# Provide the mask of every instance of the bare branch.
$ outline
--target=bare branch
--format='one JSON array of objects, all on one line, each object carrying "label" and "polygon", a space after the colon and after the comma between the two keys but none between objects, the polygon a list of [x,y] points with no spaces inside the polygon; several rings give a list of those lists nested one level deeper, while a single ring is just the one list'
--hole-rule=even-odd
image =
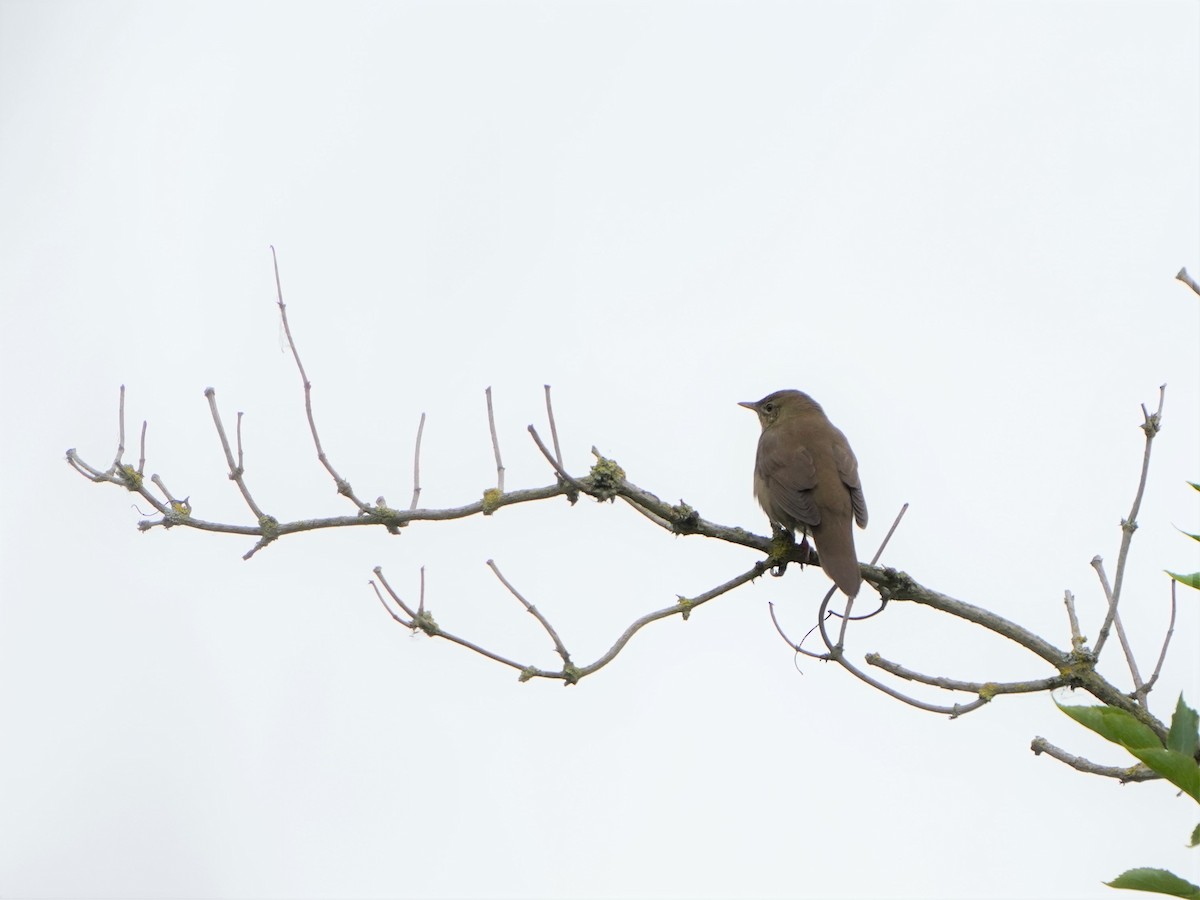
[{"label": "bare branch", "polygon": [[556,457],[552,456],[541,439],[533,425],[529,425],[527,429],[539,450],[554,469],[560,480],[574,488],[574,494],[567,494],[573,504],[579,492],[587,492],[587,488],[566,472],[561,463]]},{"label": "bare branch", "polygon": [[119,437],[117,451],[114,459],[113,468],[118,467],[121,463],[125,447],[125,384],[120,385],[119,400]]},{"label": "bare branch", "polygon": [[151,482],[156,485],[170,504],[175,505],[184,502],[177,499],[166,486],[163,480],[158,474],[151,475]]},{"label": "bare branch", "polygon": [[[686,620],[695,608],[761,575],[766,569],[765,563],[759,563],[747,572],[693,598],[679,597],[677,603],[646,615],[633,622],[617,639],[609,649],[590,665],[579,667],[570,663],[565,657],[562,671],[545,670],[534,666],[524,666],[475,643],[443,630],[426,611],[412,611],[391,588],[377,566],[374,571],[390,597],[398,604],[411,619],[411,624],[400,618],[384,603],[393,619],[408,627],[419,628],[431,637],[443,638],[520,671],[522,682],[537,678],[562,680],[567,684],[575,684],[582,678],[602,668],[614,659],[634,635],[647,624],[657,620],[677,615]],[[489,564],[500,579],[541,623],[556,642],[556,649],[562,646],[553,630],[540,614],[517,593],[489,560]],[[561,656],[567,653],[564,648],[559,651]]]},{"label": "bare branch", "polygon": [[112,480],[116,484],[117,482],[105,473],[91,467],[78,457],[76,450],[71,448],[66,451],[66,459],[69,465],[85,477],[95,482],[106,481]]},{"label": "bare branch", "polygon": [[420,480],[420,456],[421,444],[426,417],[426,413],[422,411],[417,431],[414,455],[413,494],[409,509],[413,510],[417,509],[418,502],[421,491]]},{"label": "bare branch", "polygon": [[146,437],[148,424],[147,420],[143,420],[140,436],[140,446],[139,461],[137,471],[139,475],[144,475]]},{"label": "bare branch", "polygon": [[1181,268],[1175,277],[1178,280],[1186,285],[1199,295],[1200,295],[1200,286],[1189,274],[1185,268]]},{"label": "bare branch", "polygon": [[1073,594],[1070,590],[1066,590],[1064,596],[1064,602],[1068,613],[1071,635],[1072,647],[1075,652],[1079,652],[1083,650],[1086,642],[1085,638],[1081,634],[1075,607],[1075,599]]},{"label": "bare branch", "polygon": [[244,461],[242,433],[243,412],[239,411],[237,414],[236,431],[237,457],[237,470],[244,473]]},{"label": "bare branch", "polygon": [[583,667],[580,671],[580,677],[594,672],[611,662],[637,631],[653,621],[675,615],[679,615],[686,621],[693,609],[762,575],[767,569],[767,564],[760,562],[749,570],[720,585],[693,598],[680,597],[675,605],[650,613],[633,622],[622,634],[609,650],[589,666]]},{"label": "bare branch", "polygon": [[909,503],[905,502],[902,506],[888,531],[881,542],[871,560],[871,565],[876,565],[898,527],[909,507]]},{"label": "bare branch", "polygon": [[[571,477],[564,465],[548,384],[544,388],[553,451],[547,448],[532,425],[528,429],[538,448],[556,472],[556,484],[506,493],[491,387],[485,389],[489,427],[497,468],[496,489],[485,491],[482,500],[456,508],[420,509],[420,454],[425,416],[422,412],[415,443],[413,496],[408,511],[392,510],[381,497],[373,507],[362,502],[326,458],[315,423],[310,382],[290,330],[275,251],[272,247],[280,321],[303,384],[306,415],[318,458],[344,495],[357,506],[357,515],[302,520],[282,524],[260,512],[244,483],[243,413],[238,412],[235,460],[211,388],[205,392],[230,470],[257,522],[253,525],[237,526],[194,519],[188,499],[176,500],[156,473],[150,480],[167,499],[164,504],[143,481],[146,425],[143,421],[140,459],[137,470],[121,462],[125,448],[124,385],[119,398],[119,447],[113,465],[104,473],[84,463],[72,449],[67,451],[67,463],[90,480],[115,483],[147,499],[162,519],[139,522],[139,529],[182,526],[207,531],[257,536],[259,540],[245,558],[283,535],[323,528],[382,524],[391,534],[414,521],[438,521],[490,514],[503,506],[565,495],[574,503],[580,493],[602,502],[620,498],[655,525],[676,535],[700,534],[765,554],[751,569],[693,598],[679,596],[676,603],[638,618],[620,634],[609,649],[587,666],[577,667],[550,621],[509,583],[491,559],[486,564],[549,635],[563,664],[560,672],[524,665],[441,628],[425,605],[425,570],[420,569],[420,597],[415,610],[392,589],[377,566],[370,586],[394,621],[430,636],[443,638],[520,672],[521,681],[544,677],[572,684],[610,663],[638,631],[653,621],[674,616],[687,620],[693,609],[787,563],[811,561],[799,547],[705,520],[688,503],[669,504],[629,481],[620,465],[591,448],[597,460],[586,477]],[[1123,535],[1114,584],[1110,586],[1099,557],[1094,562],[1108,601],[1108,611],[1094,653],[1086,648],[1070,591],[1064,595],[1071,627],[1071,650],[1066,652],[1034,633],[994,613],[925,588],[901,571],[876,565],[909,505],[905,504],[869,564],[859,564],[864,580],[879,592],[882,610],[892,600],[914,602],[973,623],[1012,641],[1047,662],[1055,672],[1043,679],[1013,682],[972,682],[918,673],[871,652],[865,661],[898,677],[941,689],[976,694],[971,702],[948,706],[928,703],[886,685],[845,659],[844,645],[849,621],[871,616],[851,617],[853,598],[848,598],[844,613],[829,613],[830,591],[821,605],[816,626],[827,651],[819,655],[792,643],[780,628],[771,604],[771,616],[781,635],[797,652],[833,660],[861,681],[909,705],[954,717],[981,707],[997,694],[1045,691],[1064,686],[1082,688],[1107,705],[1125,710],[1164,738],[1167,728],[1146,710],[1145,697],[1159,676],[1173,630],[1176,609],[1173,584],[1171,620],[1151,682],[1143,684],[1125,635],[1118,608],[1126,561],[1146,483],[1152,438],[1160,431],[1165,385],[1155,414],[1143,409],[1146,442],[1140,481],[1129,517],[1122,524]],[[1113,624],[1125,651],[1137,690],[1132,699],[1095,672],[1096,658]],[[842,618],[836,645],[832,642],[827,625],[830,614]],[[1035,752],[1068,755],[1035,742]],[[1195,290],[1194,281],[1180,277]]]},{"label": "bare branch", "polygon": [[1116,779],[1122,782],[1141,782],[1160,779],[1162,777],[1141,763],[1127,768],[1104,766],[1092,762],[1084,758],[1073,755],[1052,744],[1040,736],[1031,741],[1031,749],[1035,755],[1046,754],[1082,772]]},{"label": "bare branch", "polygon": [[544,387],[547,413],[555,456],[560,471],[564,468],[563,460],[554,415],[551,399],[551,386],[545,383]]},{"label": "bare branch", "polygon": [[[907,502],[902,506],[895,519],[879,546],[871,561],[871,565],[875,565],[881,557],[883,552],[899,525],[909,506]],[[851,618],[851,612],[855,598],[848,596],[844,611],[841,615],[841,622],[838,639],[836,646],[840,648],[844,646],[846,631]],[[832,593],[826,595],[822,607],[831,600]]]},{"label": "bare branch", "polygon": [[914,681],[948,690],[973,693],[987,699],[999,694],[1031,693],[1049,691],[1066,685],[1066,680],[1060,676],[1037,680],[1018,682],[970,682],[938,676],[928,676],[906,668],[894,662],[884,659],[877,653],[869,653],[865,658],[867,663],[906,680]]},{"label": "bare branch", "polygon": [[496,490],[502,495],[504,491],[504,474],[505,470],[501,460],[501,456],[495,424],[491,386],[485,390],[489,426],[497,469],[497,483]]},{"label": "bare branch", "polygon": [[319,460],[335,482],[338,493],[349,498],[363,513],[370,512],[370,506],[359,499],[353,491],[350,484],[338,474],[328,459],[323,449],[315,422],[311,397],[312,385],[306,374],[291,332],[283,299],[276,253],[273,244],[271,247],[277,291],[277,302],[286,338],[303,383],[306,415]]},{"label": "bare branch", "polygon": [[620,495],[620,499],[641,515],[659,527],[669,531],[673,530],[671,522],[652,511],[640,505],[630,498],[624,495]]},{"label": "bare branch", "polygon": [[[1103,560],[1097,555],[1092,559],[1091,564],[1096,571],[1109,604],[1109,619],[1115,628],[1132,676],[1136,695],[1141,703],[1146,701],[1142,693],[1143,685],[1133,653],[1125,632],[1119,612],[1116,607],[1118,596],[1110,586],[1103,565]],[[1098,655],[1099,643],[1098,641],[1096,655]]]},{"label": "bare branch", "polygon": [[372,588],[383,607],[393,619],[405,627],[411,629],[415,629],[416,625],[414,621],[405,619],[400,616],[388,605],[374,580],[369,580],[368,583]]},{"label": "bare branch", "polygon": [[249,508],[258,520],[263,520],[266,516],[253,499],[244,480],[242,468],[240,464],[241,454],[241,413],[238,414],[238,451],[239,461],[235,461],[215,399],[215,390],[211,387],[207,387],[204,392],[209,404],[211,413],[229,469],[229,479],[235,482]]},{"label": "bare branch", "polygon": [[1137,489],[1129,517],[1121,522],[1122,538],[1118,555],[1116,573],[1111,591],[1107,592],[1109,600],[1108,612],[1097,638],[1094,653],[1098,657],[1106,640],[1117,611],[1127,558],[1133,534],[1137,527],[1136,517],[1139,511],[1147,479],[1153,439],[1161,429],[1162,410],[1165,399],[1165,384],[1160,386],[1158,411],[1150,415],[1143,406],[1144,421],[1141,427],[1145,435],[1145,442],[1141,472]]},{"label": "bare branch", "polygon": [[1151,677],[1144,686],[1144,693],[1148,693],[1157,681],[1163,665],[1174,629],[1176,614],[1176,583],[1174,579],[1170,579],[1170,592],[1171,598],[1169,623],[1157,663]]},{"label": "bare branch", "polygon": [[[422,578],[421,605],[417,611],[412,610],[391,587],[382,573],[381,567],[375,567],[374,571],[390,597],[409,617],[409,621],[400,617],[387,605],[374,582],[370,582],[381,602],[395,621],[413,630],[418,628],[431,637],[439,637],[522,672],[523,680],[527,680],[526,673],[529,668],[474,643],[442,629],[424,608],[424,585],[422,568]],[[554,673],[547,673],[545,677],[565,677]]]},{"label": "bare branch", "polygon": [[538,609],[527,601],[519,591],[505,578],[492,559],[488,559],[486,563],[505,587],[516,597],[529,613],[535,617],[552,639],[556,651],[563,661],[565,667],[572,666],[570,655],[563,644],[556,631]]},{"label": "bare branch", "polygon": [[[415,622],[424,611],[422,606],[417,612],[411,609],[395,591],[388,582],[382,571],[382,567],[377,566],[372,570],[394,602]],[[423,590],[422,592],[422,604],[423,602]]]}]

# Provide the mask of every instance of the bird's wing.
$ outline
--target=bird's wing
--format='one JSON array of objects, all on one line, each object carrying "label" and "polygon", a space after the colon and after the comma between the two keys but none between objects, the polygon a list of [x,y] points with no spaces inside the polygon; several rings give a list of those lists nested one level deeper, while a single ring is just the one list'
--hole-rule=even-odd
[{"label": "bird's wing", "polygon": [[852,507],[856,521],[860,528],[866,528],[868,517],[865,500],[859,476],[857,462],[855,457],[844,437],[839,435],[842,440],[835,440],[833,447],[833,457],[842,481],[850,491]]},{"label": "bird's wing", "polygon": [[761,436],[756,465],[757,474],[766,484],[771,502],[778,512],[789,517],[799,524],[814,526],[820,524],[820,516],[811,492],[817,485],[816,468],[809,450],[792,435],[785,433],[789,430],[785,426],[766,430]]}]

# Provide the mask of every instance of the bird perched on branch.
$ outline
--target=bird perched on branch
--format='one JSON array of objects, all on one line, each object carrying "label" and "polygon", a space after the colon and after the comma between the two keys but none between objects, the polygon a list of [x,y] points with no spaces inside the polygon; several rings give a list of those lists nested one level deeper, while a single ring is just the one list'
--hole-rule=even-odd
[{"label": "bird perched on branch", "polygon": [[855,597],[862,581],[854,544],[853,523],[865,528],[868,516],[855,457],[843,433],[830,422],[820,405],[806,394],[796,390],[779,390],[758,401],[738,404],[756,412],[762,428],[757,451],[754,478],[754,495],[774,526],[789,532],[801,531],[803,541],[811,534],[822,569],[846,595]]}]

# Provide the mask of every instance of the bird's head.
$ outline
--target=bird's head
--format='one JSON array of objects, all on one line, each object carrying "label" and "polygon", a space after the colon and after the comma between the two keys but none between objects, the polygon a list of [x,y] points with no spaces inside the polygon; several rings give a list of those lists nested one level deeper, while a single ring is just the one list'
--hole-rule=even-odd
[{"label": "bird's head", "polygon": [[820,405],[805,393],[791,389],[777,391],[755,402],[741,401],[738,405],[755,411],[764,430],[782,418],[786,418],[815,410],[821,411]]}]

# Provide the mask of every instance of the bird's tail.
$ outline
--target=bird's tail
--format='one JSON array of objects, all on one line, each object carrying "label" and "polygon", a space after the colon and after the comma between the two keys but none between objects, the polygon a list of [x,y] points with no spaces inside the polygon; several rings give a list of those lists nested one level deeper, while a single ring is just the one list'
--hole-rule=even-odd
[{"label": "bird's tail", "polygon": [[843,593],[853,598],[858,593],[862,581],[850,523],[823,522],[813,530],[813,537],[821,567]]}]

